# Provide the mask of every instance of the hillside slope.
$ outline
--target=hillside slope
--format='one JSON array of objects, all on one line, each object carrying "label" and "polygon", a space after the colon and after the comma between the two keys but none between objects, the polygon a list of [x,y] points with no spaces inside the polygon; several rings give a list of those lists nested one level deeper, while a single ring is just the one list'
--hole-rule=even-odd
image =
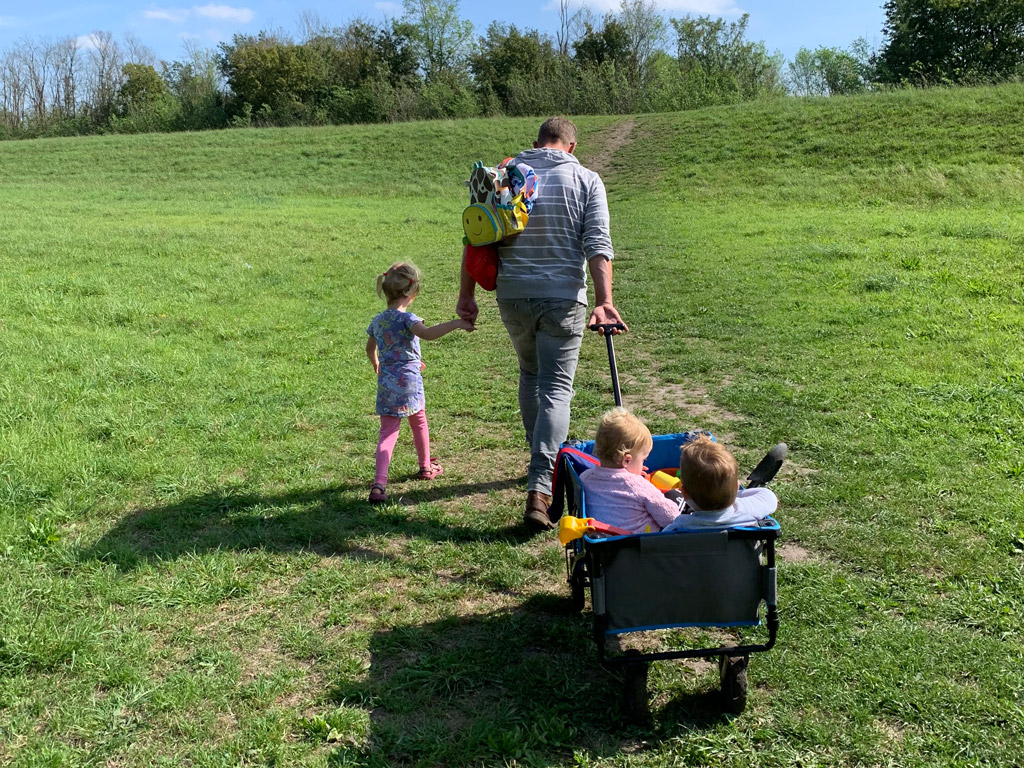
[{"label": "hillside slope", "polygon": [[[1011,765],[1022,752],[1024,389],[1023,85],[990,88],[901,92],[844,99],[766,102],[683,113],[579,119],[581,160],[601,167],[609,192],[615,248],[615,298],[632,332],[615,340],[626,401],[658,433],[709,428],[749,467],[775,441],[789,442],[791,458],[774,485],[781,502],[780,645],[751,662],[749,712],[732,720],[714,710],[712,665],[654,664],[650,675],[653,723],[640,729],[619,727],[617,679],[597,665],[589,616],[568,615],[563,552],[551,539],[527,537],[519,527],[526,456],[516,403],[517,366],[491,296],[482,294],[479,330],[423,345],[432,442],[446,472],[430,484],[416,483],[412,445],[402,436],[384,509],[365,505],[377,435],[373,374],[364,355],[365,327],[380,307],[374,278],[394,260],[413,259],[426,273],[414,310],[431,323],[453,316],[465,179],[474,160],[496,161],[533,141],[536,119],[0,142],[0,763],[16,765],[709,765]],[[587,438],[611,399],[604,343],[587,338],[577,378],[572,437]],[[672,631],[651,645],[695,639]]]}]

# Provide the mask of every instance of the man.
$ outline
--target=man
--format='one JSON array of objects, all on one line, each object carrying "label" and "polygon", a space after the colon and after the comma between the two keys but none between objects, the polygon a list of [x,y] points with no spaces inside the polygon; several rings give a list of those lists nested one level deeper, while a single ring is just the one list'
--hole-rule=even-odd
[{"label": "man", "polygon": [[[520,153],[515,160],[531,165],[538,177],[538,196],[525,231],[500,246],[497,299],[500,315],[516,351],[519,365],[519,407],[531,452],[524,523],[540,531],[554,527],[547,511],[550,504],[554,460],[568,433],[573,382],[584,331],[588,325],[622,323],[612,300],[612,248],[605,188],[598,174],[583,167],[573,155],[577,142],[576,126],[566,118],[554,117],[543,123],[533,149]],[[456,314],[473,323],[478,315],[474,282],[463,266]],[[586,322],[586,273],[588,269],[594,284],[595,308]]]}]

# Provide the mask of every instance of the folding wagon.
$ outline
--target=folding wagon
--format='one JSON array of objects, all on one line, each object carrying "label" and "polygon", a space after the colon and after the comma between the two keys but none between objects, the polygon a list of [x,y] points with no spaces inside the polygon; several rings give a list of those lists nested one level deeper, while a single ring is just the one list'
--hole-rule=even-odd
[{"label": "folding wagon", "polygon": [[[657,660],[718,657],[723,708],[737,714],[745,710],[747,695],[746,669],[750,654],[769,650],[775,645],[779,624],[777,605],[775,542],[781,528],[770,516],[757,524],[720,530],[618,535],[587,533],[566,543],[567,574],[574,610],[583,610],[589,590],[593,612],[593,634],[600,662],[610,667],[624,667],[624,704],[628,715],[639,716],[647,712],[647,664]],[[634,649],[613,656],[607,652],[607,641],[616,636],[661,629],[694,628],[744,629],[762,624],[762,607],[768,637],[763,643],[675,649],[646,653]],[[554,512],[561,505],[565,515],[588,519],[585,492],[578,476],[595,462],[592,441],[562,449],[557,462]],[[651,470],[678,466],[680,447],[697,432],[653,436],[653,448],[645,463]],[[774,447],[745,481],[746,488],[766,484],[781,467],[785,444]],[[617,405],[621,404],[611,336],[607,339]]]}]

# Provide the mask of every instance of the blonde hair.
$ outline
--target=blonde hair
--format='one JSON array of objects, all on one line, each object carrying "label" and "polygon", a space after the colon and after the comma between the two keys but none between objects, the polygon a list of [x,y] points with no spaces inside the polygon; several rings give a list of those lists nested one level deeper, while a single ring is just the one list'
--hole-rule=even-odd
[{"label": "blonde hair", "polygon": [[679,476],[686,494],[701,511],[716,511],[728,508],[734,503],[737,494],[738,466],[735,458],[725,447],[704,435],[686,443],[681,447]]},{"label": "blonde hair", "polygon": [[625,454],[649,453],[653,445],[653,440],[649,430],[640,419],[624,408],[618,407],[606,412],[601,418],[595,438],[594,453],[602,462],[621,467]]},{"label": "blonde hair", "polygon": [[403,262],[395,262],[388,270],[377,277],[377,294],[389,302],[402,298],[414,296],[418,294],[422,277],[420,270],[414,264]]}]

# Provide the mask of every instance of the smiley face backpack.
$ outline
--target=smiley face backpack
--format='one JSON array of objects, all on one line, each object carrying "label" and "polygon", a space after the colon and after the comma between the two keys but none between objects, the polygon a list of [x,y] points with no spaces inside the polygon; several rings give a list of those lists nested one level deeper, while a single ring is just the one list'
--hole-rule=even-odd
[{"label": "smiley face backpack", "polygon": [[468,273],[483,289],[495,291],[499,260],[497,246],[500,242],[519,233],[525,228],[538,191],[536,174],[530,166],[507,158],[496,167],[488,167],[479,162],[475,163],[468,184],[470,188],[470,205],[463,211],[464,241],[463,262]]},{"label": "smiley face backpack", "polygon": [[507,158],[495,167],[484,166],[481,162],[475,163],[468,183],[470,190],[470,205],[463,211],[463,222],[466,244],[474,246],[483,246],[498,243],[507,238],[520,233],[526,227],[538,190],[536,174],[530,166],[523,163],[517,163],[511,158]]}]

